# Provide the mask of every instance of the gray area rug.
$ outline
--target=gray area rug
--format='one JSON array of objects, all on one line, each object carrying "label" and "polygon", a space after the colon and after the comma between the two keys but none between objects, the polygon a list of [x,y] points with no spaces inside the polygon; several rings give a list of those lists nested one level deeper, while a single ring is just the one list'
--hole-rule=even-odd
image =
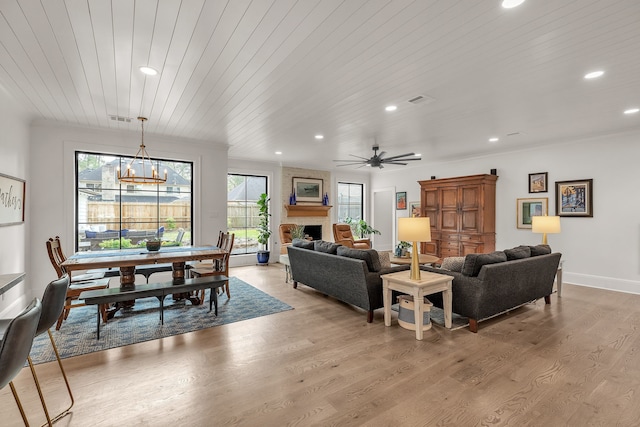
[{"label": "gray area rug", "polygon": [[[193,307],[190,302],[181,301],[175,302],[169,297],[165,297],[164,325],[160,325],[159,302],[155,297],[137,299],[131,309],[121,310],[106,324],[101,324],[100,333],[100,340],[96,340],[96,306],[85,306],[72,309],[67,320],[62,324],[60,331],[51,330],[61,358],[65,358],[185,333],[272,314],[293,309],[290,306],[235,277],[230,277],[230,288],[231,298],[227,299],[226,294],[218,296],[218,317],[213,311],[209,312],[209,291],[207,290],[205,304]],[[42,334],[34,340],[31,355],[34,363],[43,363],[55,360],[55,355],[47,334]]]}]

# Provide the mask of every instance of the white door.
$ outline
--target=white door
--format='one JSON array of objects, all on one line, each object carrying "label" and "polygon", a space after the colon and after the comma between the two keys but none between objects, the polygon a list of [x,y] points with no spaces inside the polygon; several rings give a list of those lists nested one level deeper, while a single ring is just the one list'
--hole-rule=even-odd
[{"label": "white door", "polygon": [[395,187],[373,190],[373,211],[371,225],[376,229],[380,231],[381,235],[372,235],[373,247],[379,251],[388,251],[393,249],[395,238]]}]

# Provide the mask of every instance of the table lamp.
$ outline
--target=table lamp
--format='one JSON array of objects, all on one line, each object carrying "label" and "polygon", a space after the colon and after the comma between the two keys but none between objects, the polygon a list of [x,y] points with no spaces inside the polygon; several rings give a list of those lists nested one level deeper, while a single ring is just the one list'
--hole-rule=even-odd
[{"label": "table lamp", "polygon": [[561,229],[559,216],[532,216],[532,233],[543,233],[543,237],[542,244],[548,244],[547,239],[547,234],[555,234],[560,233]]},{"label": "table lamp", "polygon": [[411,269],[410,280],[420,280],[419,255],[417,242],[431,242],[430,222],[429,218],[423,217],[413,217],[409,218],[398,218],[398,239],[402,241],[413,242],[412,253]]}]

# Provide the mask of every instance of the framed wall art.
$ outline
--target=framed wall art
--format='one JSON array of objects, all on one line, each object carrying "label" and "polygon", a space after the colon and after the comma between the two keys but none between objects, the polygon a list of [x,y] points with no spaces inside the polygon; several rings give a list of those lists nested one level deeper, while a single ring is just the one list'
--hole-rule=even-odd
[{"label": "framed wall art", "polygon": [[407,210],[406,192],[396,192],[396,210]]},{"label": "framed wall art", "polygon": [[584,180],[562,181],[556,181],[556,215],[563,217],[593,217],[593,179],[582,179]]},{"label": "framed wall art", "polygon": [[296,201],[301,202],[318,202],[322,203],[323,193],[323,179],[293,177],[292,182],[293,189],[296,195]]},{"label": "framed wall art", "polygon": [[548,188],[547,184],[548,178],[548,172],[540,172],[536,173],[529,174],[529,193],[541,193],[548,192]]},{"label": "framed wall art", "polygon": [[548,214],[548,198],[519,198],[517,201],[517,228],[522,229],[532,229],[532,216],[542,216]]},{"label": "framed wall art", "polygon": [[409,202],[409,206],[410,216],[413,217],[420,217],[421,215],[421,210],[420,203],[419,201],[415,201],[413,202]]},{"label": "framed wall art", "polygon": [[0,226],[6,226],[24,223],[25,214],[24,207],[26,184],[24,180],[6,175],[0,173]]}]

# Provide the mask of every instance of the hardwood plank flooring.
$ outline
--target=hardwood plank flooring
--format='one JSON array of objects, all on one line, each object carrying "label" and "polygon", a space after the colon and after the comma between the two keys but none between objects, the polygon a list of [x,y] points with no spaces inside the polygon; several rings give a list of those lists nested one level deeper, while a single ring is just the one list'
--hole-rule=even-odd
[{"label": "hardwood plank flooring", "polygon": [[[420,343],[412,332],[399,327],[395,321],[390,329],[384,326],[382,309],[376,311],[373,324],[366,324],[366,312],[337,301],[302,285],[297,289],[284,282],[284,268],[277,263],[266,267],[234,267],[230,273],[293,306],[294,310],[196,332],[63,360],[77,401],[72,412],[55,426],[101,426],[124,425],[182,426],[536,426],[640,426],[640,314],[636,308],[640,302],[640,295],[631,295],[564,284],[562,299],[553,294],[550,307],[539,301],[480,324],[478,335],[464,329],[453,331],[434,326]],[[56,363],[36,366],[52,412],[64,405],[66,395]],[[45,421],[29,371],[24,369],[15,382],[32,425],[39,425]],[[10,427],[23,425],[9,388],[0,391],[0,425]]]}]

